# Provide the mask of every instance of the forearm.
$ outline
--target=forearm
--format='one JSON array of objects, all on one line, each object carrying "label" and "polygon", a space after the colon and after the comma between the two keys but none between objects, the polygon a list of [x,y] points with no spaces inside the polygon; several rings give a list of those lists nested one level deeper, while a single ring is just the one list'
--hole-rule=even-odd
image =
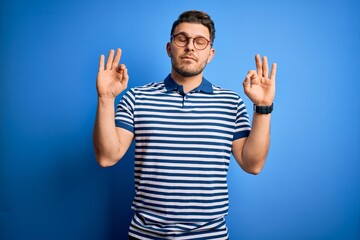
[{"label": "forearm", "polygon": [[251,132],[244,145],[242,158],[243,160],[243,167],[246,171],[254,174],[258,174],[262,169],[266,160],[270,144],[270,124],[271,114],[262,114],[254,113]]},{"label": "forearm", "polygon": [[116,163],[119,159],[120,151],[120,147],[119,138],[117,134],[116,129],[114,118],[115,113],[114,108],[114,99],[108,98],[103,98],[99,97],[95,124],[94,128],[93,137],[95,152],[96,159],[101,166],[110,166]]}]

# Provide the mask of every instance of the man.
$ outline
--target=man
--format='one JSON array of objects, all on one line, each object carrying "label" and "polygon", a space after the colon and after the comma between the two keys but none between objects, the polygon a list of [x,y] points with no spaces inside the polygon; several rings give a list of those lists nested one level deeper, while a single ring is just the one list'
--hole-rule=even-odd
[{"label": "man", "polygon": [[98,105],[94,134],[94,142],[96,158],[99,164],[104,167],[111,166],[122,158],[134,138],[136,143],[135,154],[135,197],[131,208],[135,211],[129,230],[129,239],[229,239],[224,217],[228,211],[227,173],[231,152],[244,171],[253,174],[258,174],[264,166],[270,143],[270,115],[275,94],[276,63],[272,65],[270,76],[266,56],[261,59],[257,54],[255,58],[257,70],[249,71],[243,83],[245,93],[254,104],[255,110],[251,129],[245,106],[241,98],[234,92],[214,86],[203,77],[203,71],[214,56],[216,50],[212,48],[215,36],[214,23],[206,13],[195,11],[189,11],[182,13],[172,26],[170,42],[166,46],[167,53],[171,60],[172,66],[171,73],[162,81],[131,89],[122,97],[115,114],[114,107],[114,98],[126,89],[129,77],[125,65],[119,64],[122,50],[111,50],[105,66],[104,55],[101,55],[97,79]]}]

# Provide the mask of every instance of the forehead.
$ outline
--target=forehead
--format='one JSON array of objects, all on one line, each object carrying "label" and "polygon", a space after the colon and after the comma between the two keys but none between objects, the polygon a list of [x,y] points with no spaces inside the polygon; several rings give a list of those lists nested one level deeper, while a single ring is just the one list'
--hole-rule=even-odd
[{"label": "forehead", "polygon": [[176,34],[182,32],[183,32],[190,36],[203,36],[207,38],[211,37],[209,31],[207,27],[201,24],[195,23],[180,23],[174,30],[174,34]]}]

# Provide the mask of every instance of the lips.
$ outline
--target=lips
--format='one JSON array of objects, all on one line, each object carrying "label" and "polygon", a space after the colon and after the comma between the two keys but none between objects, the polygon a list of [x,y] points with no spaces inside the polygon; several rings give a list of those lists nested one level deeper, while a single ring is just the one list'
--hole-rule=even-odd
[{"label": "lips", "polygon": [[195,57],[188,55],[184,55],[186,56],[182,56],[181,59],[190,60],[197,61]]}]

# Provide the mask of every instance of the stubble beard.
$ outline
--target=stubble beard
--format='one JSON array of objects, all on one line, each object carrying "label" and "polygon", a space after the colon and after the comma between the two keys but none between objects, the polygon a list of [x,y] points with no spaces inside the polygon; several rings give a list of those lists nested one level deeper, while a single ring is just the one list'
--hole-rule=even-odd
[{"label": "stubble beard", "polygon": [[191,77],[196,76],[202,73],[206,66],[206,63],[202,64],[199,66],[192,69],[191,69],[186,66],[182,66],[184,67],[179,66],[177,66],[181,64],[177,64],[173,59],[172,62],[172,67],[176,73],[184,77]]}]

